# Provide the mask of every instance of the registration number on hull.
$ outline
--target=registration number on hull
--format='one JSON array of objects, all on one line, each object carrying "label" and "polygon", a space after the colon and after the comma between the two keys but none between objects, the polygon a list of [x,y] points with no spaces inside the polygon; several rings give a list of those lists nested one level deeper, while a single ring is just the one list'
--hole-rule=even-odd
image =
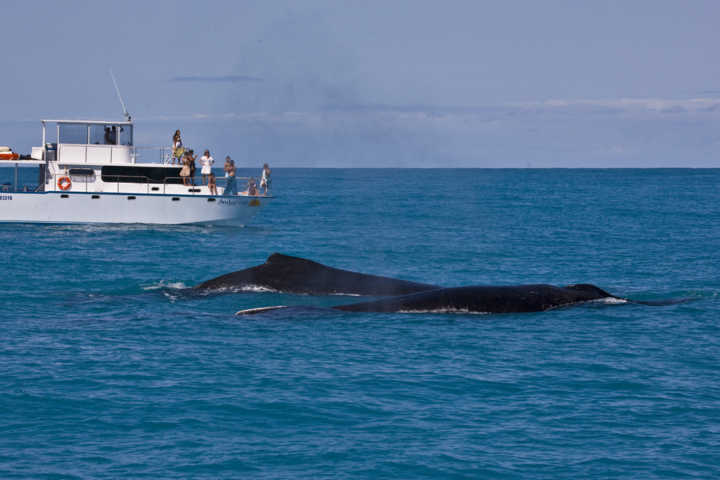
[{"label": "registration number on hull", "polygon": [[[219,204],[223,205],[234,206],[246,204],[244,200],[236,200],[220,199]],[[260,201],[256,199],[252,199],[248,204],[250,206],[258,206],[260,205]]]},{"label": "registration number on hull", "polygon": [[13,200],[12,195],[0,195],[0,201],[5,200]]}]

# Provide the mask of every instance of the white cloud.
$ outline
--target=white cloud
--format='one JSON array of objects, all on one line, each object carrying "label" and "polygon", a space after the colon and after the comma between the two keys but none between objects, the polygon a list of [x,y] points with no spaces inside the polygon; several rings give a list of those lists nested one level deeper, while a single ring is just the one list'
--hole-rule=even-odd
[{"label": "white cloud", "polygon": [[653,98],[622,98],[609,100],[581,99],[562,99],[488,106],[403,106],[381,105],[334,107],[326,110],[266,112],[199,112],[192,114],[137,119],[142,128],[160,133],[161,140],[176,128],[181,128],[191,144],[212,146],[219,151],[265,159],[279,166],[426,166],[522,167],[528,164],[538,167],[589,167],[714,166],[720,138],[720,99],[708,98],[675,99]]},{"label": "white cloud", "polygon": [[700,112],[713,111],[720,106],[720,99],[716,98],[665,99],[661,98],[620,98],[618,99],[552,99],[536,102],[511,103],[507,105],[522,108],[537,108],[560,109],[583,108],[612,109],[626,111],[677,112]]}]

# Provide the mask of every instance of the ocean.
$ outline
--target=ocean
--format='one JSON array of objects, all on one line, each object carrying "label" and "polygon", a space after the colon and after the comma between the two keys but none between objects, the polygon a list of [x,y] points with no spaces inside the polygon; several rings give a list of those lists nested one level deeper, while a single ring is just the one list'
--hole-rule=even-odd
[{"label": "ocean", "polygon": [[[274,199],[244,228],[198,226],[0,225],[2,248],[0,382],[0,477],[48,479],[149,478],[347,478],[472,478],[525,479],[630,478],[663,479],[720,477],[720,170],[273,169]],[[304,257],[339,268],[447,286],[592,283],[616,295],[644,300],[688,298],[689,302],[666,306],[591,304],[539,313],[492,315],[448,314],[371,314],[324,311],[235,317],[236,310],[276,304],[324,306],[354,301],[343,296],[319,297],[260,291],[219,295],[193,295],[186,289],[214,276],[260,264],[274,251]]]}]

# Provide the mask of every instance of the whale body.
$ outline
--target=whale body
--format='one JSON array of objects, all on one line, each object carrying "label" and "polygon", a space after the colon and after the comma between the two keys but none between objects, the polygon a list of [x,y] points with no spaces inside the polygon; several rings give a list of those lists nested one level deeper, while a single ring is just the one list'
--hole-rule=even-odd
[{"label": "whale body", "polygon": [[335,306],[334,309],[353,312],[454,313],[514,313],[543,311],[601,299],[613,299],[622,302],[626,301],[590,284],[580,284],[561,287],[542,284],[535,285],[499,286],[473,286],[450,288],[444,288],[372,301]]},{"label": "whale body", "polygon": [[204,282],[194,288],[199,290],[232,291],[239,291],[257,288],[281,292],[317,295],[343,295],[394,296],[415,293],[440,288],[435,285],[425,284],[379,276],[365,274],[334,268],[309,260],[282,254],[274,253],[261,265],[223,275]]}]

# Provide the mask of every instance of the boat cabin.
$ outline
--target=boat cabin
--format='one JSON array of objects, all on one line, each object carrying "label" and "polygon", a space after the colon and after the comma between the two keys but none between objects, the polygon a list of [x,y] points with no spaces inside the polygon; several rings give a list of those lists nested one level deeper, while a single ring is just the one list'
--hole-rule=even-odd
[{"label": "boat cabin", "polygon": [[[129,121],[112,122],[106,121],[60,120],[42,120],[43,147],[41,151],[33,150],[33,158],[40,152],[47,160],[47,180],[45,184],[46,191],[59,189],[85,192],[122,191],[156,193],[167,193],[165,185],[178,185],[183,183],[179,175],[181,167],[168,164],[169,152],[161,148],[156,162],[140,164],[138,151],[133,142],[134,124]],[[69,182],[63,179],[69,178]]]},{"label": "boat cabin", "polygon": [[[104,165],[109,164],[133,164],[137,161],[133,145],[133,122],[82,121],[72,120],[42,120],[42,130],[43,144],[47,160],[51,162],[56,160],[60,165],[79,164]],[[55,142],[47,141],[54,135]]]}]

